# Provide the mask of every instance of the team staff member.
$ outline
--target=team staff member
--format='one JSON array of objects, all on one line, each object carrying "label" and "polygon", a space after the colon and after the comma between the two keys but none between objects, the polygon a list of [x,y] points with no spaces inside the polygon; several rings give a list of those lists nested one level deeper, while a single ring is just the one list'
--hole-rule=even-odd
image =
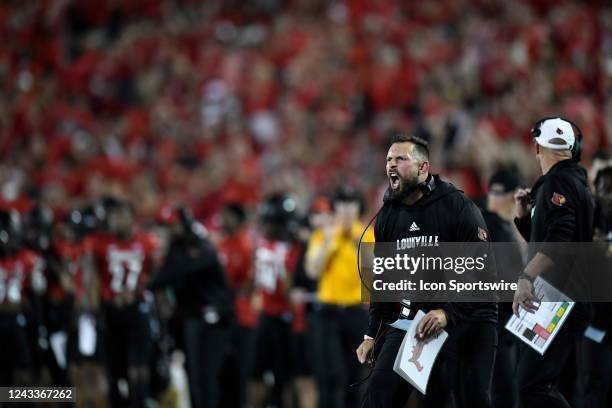
[{"label": "team staff member", "polygon": [[230,331],[231,352],[227,354],[233,373],[237,378],[238,384],[228,384],[225,394],[237,395],[239,407],[246,406],[247,402],[246,392],[249,376],[252,370],[253,346],[253,333],[257,320],[257,316],[251,305],[251,298],[253,289],[252,280],[253,267],[252,262],[253,245],[247,225],[247,213],[240,203],[227,203],[221,213],[220,230],[218,234],[217,246],[219,251],[219,258],[224,268],[228,284],[233,293],[236,319]]},{"label": "team staff member", "polygon": [[208,237],[207,232],[202,225],[194,221],[190,213],[184,207],[172,211],[167,219],[170,230],[171,241],[167,256],[158,274],[149,286],[153,291],[166,287],[172,287],[175,291],[178,306],[184,317],[184,338],[191,399],[193,408],[218,407],[220,386],[218,378],[223,362],[225,344],[229,337],[229,323],[232,317],[232,309],[231,294],[226,282],[224,271],[217,255],[217,251]]},{"label": "team staff member", "polygon": [[[581,342],[580,360],[583,369],[582,376],[584,380],[584,394],[582,398],[584,408],[608,407],[612,402],[609,397],[612,384],[612,302],[599,302],[594,304],[595,314],[591,326],[606,333],[599,342],[592,338],[584,337]],[[595,221],[596,229],[594,241],[599,241],[598,246],[602,251],[597,254],[601,259],[601,265],[608,265],[607,269],[602,270],[612,274],[612,167],[605,167],[598,172],[594,181],[595,193],[597,200],[597,208]]]},{"label": "team staff member", "polygon": [[[483,218],[477,206],[452,185],[429,173],[429,152],[427,142],[415,137],[400,136],[393,140],[388,152],[386,169],[390,185],[384,204],[376,220],[375,229],[375,242],[391,242],[413,236],[426,236],[437,237],[437,242],[471,242],[486,241],[488,236]],[[461,378],[469,378],[470,394],[470,407],[490,406],[490,390],[496,343],[497,306],[493,303],[472,304],[448,303],[412,303],[408,318],[412,319],[418,310],[427,312],[416,331],[423,339],[446,327],[450,336],[444,347],[446,355],[439,356],[432,370],[426,401],[429,406],[444,406],[451,392],[450,378],[444,378],[443,364],[448,363],[449,370],[459,366],[467,370]],[[370,357],[375,340],[384,342],[377,357],[363,400],[363,407],[402,407],[414,388],[393,371],[393,365],[405,332],[388,327],[400,314],[396,303],[373,303],[370,307],[370,318],[368,331],[357,351],[358,360],[363,363]],[[460,341],[473,323],[479,323],[477,331],[472,329],[470,341]],[[450,352],[450,344],[458,348]]]},{"label": "team staff member", "polygon": [[[513,304],[514,313],[518,316],[519,307],[529,311],[535,311],[533,288],[533,280],[542,273],[555,286],[562,282],[558,278],[571,277],[577,284],[572,289],[581,289],[579,280],[584,273],[580,264],[560,251],[553,243],[593,241],[594,201],[588,186],[587,173],[578,163],[580,156],[580,131],[574,124],[562,118],[548,118],[538,122],[532,130],[535,139],[536,155],[543,175],[538,179],[531,190],[519,190],[515,196],[517,211],[516,224],[524,238],[531,243],[529,250],[529,262],[520,276]],[[576,341],[586,328],[589,317],[589,305],[577,303],[546,353],[542,356],[526,345],[521,344],[517,375],[521,403],[525,406],[570,407],[558,389],[556,383],[570,355]]]},{"label": "team staff member", "polygon": [[[358,405],[359,395],[354,389],[349,389],[347,385],[358,381],[362,371],[351,352],[359,345],[360,339],[367,327],[367,311],[361,304],[361,282],[356,270],[357,260],[357,247],[364,227],[359,220],[363,200],[357,191],[351,188],[341,188],[336,192],[333,202],[333,222],[316,229],[309,240],[306,256],[306,271],[309,277],[318,280],[317,297],[320,303],[318,315],[319,350],[318,354],[320,370],[318,374],[319,394],[319,404],[320,408],[335,407],[353,407]],[[373,242],[373,232],[368,230],[364,238],[364,242]]]},{"label": "team staff member", "polygon": [[612,242],[612,165],[600,170],[597,174],[594,183],[594,188],[597,201],[597,209],[595,219],[595,239],[599,241]]},{"label": "team staff member", "polygon": [[[514,194],[520,186],[519,176],[516,168],[500,168],[491,176],[488,186],[486,209],[481,210],[489,231],[491,242],[503,243],[495,248],[496,269],[498,274],[498,278],[509,282],[516,281],[522,266],[522,255],[517,239],[519,234],[512,222],[514,210]],[[518,342],[514,335],[505,329],[505,325],[512,315],[512,303],[503,301],[499,306],[498,335],[499,341],[494,370],[492,402],[495,408],[515,408],[518,398],[518,393],[516,381],[514,375],[518,358]]]}]

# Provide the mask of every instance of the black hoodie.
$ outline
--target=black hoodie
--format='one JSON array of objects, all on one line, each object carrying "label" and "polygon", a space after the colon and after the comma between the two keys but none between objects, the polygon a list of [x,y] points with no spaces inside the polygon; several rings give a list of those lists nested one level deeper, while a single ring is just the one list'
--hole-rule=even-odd
[{"label": "black hoodie", "polygon": [[[530,243],[529,247],[528,260],[532,259],[537,252],[542,252],[555,262],[554,270],[545,274],[544,278],[556,287],[564,291],[571,297],[584,299],[588,296],[590,284],[587,277],[587,260],[579,258],[585,254],[572,253],[572,247],[563,243],[574,242],[592,242],[594,231],[594,214],[595,202],[588,185],[586,171],[573,159],[559,161],[544,175],[539,178],[531,189],[531,201],[533,208],[530,216],[515,219],[515,223],[524,238]],[[584,320],[588,318],[589,308],[586,304],[576,309],[570,316]]]},{"label": "black hoodie", "polygon": [[[438,175],[432,175],[425,184],[428,188],[423,188],[424,196],[411,206],[391,198],[389,191],[385,194],[384,203],[377,216],[374,230],[376,242],[395,242],[402,239],[418,236],[424,236],[423,242],[473,242],[488,241],[487,227],[477,206],[452,184],[441,180]],[[441,308],[446,312],[450,330],[462,320],[497,322],[497,305],[493,303],[412,303],[409,319],[413,319],[418,310],[426,311]],[[370,316],[367,336],[375,337],[383,329],[383,325],[394,321],[398,318],[400,307],[398,303],[384,302],[372,302],[370,306]],[[412,227],[415,223],[417,228]]]},{"label": "black hoodie", "polygon": [[162,267],[148,286],[150,290],[158,290],[168,286],[174,288],[178,304],[185,316],[192,318],[202,318],[206,307],[213,307],[221,319],[220,323],[227,324],[233,315],[232,296],[225,278],[224,270],[219,260],[217,251],[210,239],[203,234],[187,233],[173,239]]},{"label": "black hoodie", "polygon": [[[570,159],[557,162],[547,174],[540,177],[533,186],[530,193],[533,207],[531,217],[527,216],[521,219],[515,219],[515,223],[524,238],[529,242],[547,243],[570,242],[591,242],[594,230],[594,214],[595,202],[588,185],[586,172],[575,160]],[[547,253],[550,249],[554,251],[553,246],[545,247],[538,249],[551,257],[555,256],[555,252]],[[529,258],[531,258],[536,254],[530,249]]]}]

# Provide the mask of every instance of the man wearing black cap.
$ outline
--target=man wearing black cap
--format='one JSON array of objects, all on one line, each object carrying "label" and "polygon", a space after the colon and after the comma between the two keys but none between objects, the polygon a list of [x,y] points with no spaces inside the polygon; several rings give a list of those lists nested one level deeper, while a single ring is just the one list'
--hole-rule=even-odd
[{"label": "man wearing black cap", "polygon": [[[513,167],[498,169],[489,179],[486,209],[481,210],[489,231],[491,241],[497,243],[505,243],[498,245],[495,249],[496,268],[499,278],[509,282],[517,280],[518,274],[517,267],[522,266],[522,255],[517,241],[518,233],[511,222],[514,209],[514,194],[520,185],[518,170]],[[492,395],[493,405],[498,408],[513,408],[518,398],[518,392],[514,375],[516,367],[518,346],[517,340],[504,326],[511,316],[512,312],[511,303],[501,302],[499,306],[498,335],[498,350],[496,358],[493,379]]]},{"label": "man wearing black cap", "polygon": [[218,254],[204,226],[195,221],[186,208],[170,209],[171,213],[167,219],[171,242],[163,264],[155,277],[149,284],[149,289],[157,291],[167,287],[173,289],[183,320],[183,335],[190,389],[191,406],[195,408],[217,406],[220,398],[219,374],[222,367],[225,347],[229,337],[228,328],[233,320],[232,298]]},{"label": "man wearing black cap", "polygon": [[[520,189],[515,196],[517,218],[515,222],[524,238],[530,242],[527,266],[520,275],[513,303],[513,311],[518,316],[520,307],[531,313],[537,309],[533,289],[533,280],[540,275],[550,283],[558,287],[569,279],[578,280],[577,290],[586,283],[580,281],[585,272],[579,261],[567,255],[560,247],[559,243],[572,242],[591,242],[593,234],[594,200],[588,186],[587,173],[578,163],[580,156],[581,133],[576,125],[563,118],[547,118],[538,122],[532,131],[535,141],[536,155],[543,174],[530,190]],[[577,302],[565,323],[543,356],[522,343],[517,371],[520,399],[523,406],[570,407],[559,390],[556,383],[577,339],[585,330],[590,314],[589,305]]]},{"label": "man wearing black cap", "polygon": [[520,181],[517,169],[513,167],[501,167],[492,175],[489,181],[488,186],[486,209],[482,211],[486,222],[493,242],[511,242],[516,241],[512,222],[514,207],[514,194],[520,186]]}]

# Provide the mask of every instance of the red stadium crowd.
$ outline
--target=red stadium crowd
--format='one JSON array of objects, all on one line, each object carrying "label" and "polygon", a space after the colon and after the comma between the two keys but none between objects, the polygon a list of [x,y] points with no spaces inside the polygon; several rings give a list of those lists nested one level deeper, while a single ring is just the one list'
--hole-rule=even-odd
[{"label": "red stadium crowd", "polygon": [[339,181],[353,183],[374,195],[383,173],[362,171],[376,161],[390,131],[412,131],[432,142],[437,163],[472,196],[480,194],[482,185],[498,162],[518,162],[529,180],[536,170],[524,159],[529,140],[529,123],[551,112],[567,114],[580,124],[586,136],[586,158],[611,141],[612,42],[610,9],[596,2],[586,5],[569,2],[523,1],[502,5],[481,1],[416,3],[361,1],[339,2],[183,2],[141,1],[123,3],[82,1],[4,2],[0,7],[2,93],[0,104],[3,203],[25,210],[33,193],[61,213],[71,206],[109,193],[136,198],[140,215],[151,218],[163,202],[187,202],[199,219],[208,219],[224,201],[240,201],[251,206],[267,192],[286,188],[304,198]]}]

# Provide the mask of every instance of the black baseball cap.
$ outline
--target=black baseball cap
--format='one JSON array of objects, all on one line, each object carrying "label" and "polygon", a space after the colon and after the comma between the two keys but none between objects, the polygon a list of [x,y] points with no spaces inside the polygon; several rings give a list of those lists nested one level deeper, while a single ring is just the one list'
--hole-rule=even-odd
[{"label": "black baseball cap", "polygon": [[490,177],[488,185],[488,189],[489,193],[494,194],[505,194],[513,191],[521,185],[520,177],[516,168],[500,168]]}]

